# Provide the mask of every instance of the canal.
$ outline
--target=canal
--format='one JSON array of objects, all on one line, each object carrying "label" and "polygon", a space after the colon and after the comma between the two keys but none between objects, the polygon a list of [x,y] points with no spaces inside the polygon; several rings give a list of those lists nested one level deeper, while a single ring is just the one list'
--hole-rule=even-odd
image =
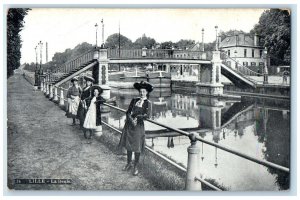
[{"label": "canal", "polygon": [[[258,158],[290,168],[290,102],[286,100],[258,99],[244,98],[240,100],[235,100],[211,98],[189,94],[173,92],[166,88],[165,90],[153,91],[150,97],[152,104],[152,112],[151,119],[169,126],[181,129],[199,134],[203,139],[217,143]],[[265,191],[284,190],[289,189],[289,174],[263,166],[202,143],[198,142],[200,150],[199,158],[201,176],[206,179],[213,180],[227,189],[231,191],[242,191],[246,190]],[[176,162],[186,167],[187,161],[187,148],[190,144],[190,140],[186,137],[167,130],[159,126],[146,122],[146,144],[155,150],[167,156]],[[111,97],[116,97],[118,106],[122,108],[127,109],[132,98],[138,96],[138,92],[135,90],[125,89],[121,90],[113,89],[111,92]],[[111,112],[107,114],[104,120],[118,129],[122,129],[125,119],[125,114],[111,108]]]}]

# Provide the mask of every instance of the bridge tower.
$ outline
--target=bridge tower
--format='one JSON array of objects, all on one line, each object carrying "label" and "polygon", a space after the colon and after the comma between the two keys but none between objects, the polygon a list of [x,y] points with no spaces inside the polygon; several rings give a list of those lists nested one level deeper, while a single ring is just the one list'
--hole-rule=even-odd
[{"label": "bridge tower", "polygon": [[97,58],[98,60],[98,69],[97,76],[94,77],[96,81],[96,83],[100,85],[103,90],[103,94],[102,95],[104,99],[109,99],[110,97],[110,88],[108,85],[108,64],[109,66],[108,53],[107,48],[106,48],[103,46],[101,46],[101,48],[97,50],[95,54],[96,54],[94,58]]},{"label": "bridge tower", "polygon": [[221,84],[221,62],[220,51],[217,50],[212,52],[213,54],[212,59],[212,63],[213,64],[209,65],[204,64],[200,65],[198,74],[199,80],[197,81],[199,81],[196,85],[197,90],[197,94],[207,95],[212,96],[222,96],[223,94],[223,84]]}]

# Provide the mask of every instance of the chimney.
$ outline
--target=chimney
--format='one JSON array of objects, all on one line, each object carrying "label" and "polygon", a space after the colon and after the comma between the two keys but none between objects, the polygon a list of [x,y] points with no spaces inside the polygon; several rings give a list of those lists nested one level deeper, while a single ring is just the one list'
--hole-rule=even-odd
[{"label": "chimney", "polygon": [[258,36],[255,32],[254,39],[254,46],[259,46],[258,41]]}]

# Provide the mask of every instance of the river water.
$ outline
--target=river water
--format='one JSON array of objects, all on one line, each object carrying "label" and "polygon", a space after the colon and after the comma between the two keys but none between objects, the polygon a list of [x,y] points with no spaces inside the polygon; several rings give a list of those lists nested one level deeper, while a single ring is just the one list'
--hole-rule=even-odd
[{"label": "river water", "polygon": [[[172,127],[183,129],[189,132],[193,132],[200,135],[203,139],[220,144],[249,155],[287,167],[290,165],[290,102],[267,99],[259,99],[243,98],[239,100],[218,99],[198,96],[195,94],[172,92],[169,90],[151,92],[150,100],[152,103],[152,114],[151,119]],[[264,191],[284,190],[289,189],[289,174],[263,166],[202,143],[198,141],[198,145],[200,149],[199,160],[201,176],[209,180],[213,180],[227,189],[233,191],[243,191],[247,190]],[[187,166],[187,147],[191,144],[188,138],[166,130],[156,125],[146,122],[145,125],[147,137],[146,144],[155,150],[167,156],[178,163]],[[137,90],[122,90],[112,90],[111,96],[117,96],[117,106],[127,109],[132,98],[138,96]],[[125,114],[112,109],[107,115],[107,122],[118,129],[122,129],[125,119]]]}]

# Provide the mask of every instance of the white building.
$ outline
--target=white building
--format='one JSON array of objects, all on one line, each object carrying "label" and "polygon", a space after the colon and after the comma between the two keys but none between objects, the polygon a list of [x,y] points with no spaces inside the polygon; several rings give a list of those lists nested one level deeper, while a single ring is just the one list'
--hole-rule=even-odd
[{"label": "white building", "polygon": [[241,65],[246,66],[256,72],[260,71],[261,72],[262,72],[262,68],[264,65],[264,56],[263,54],[264,48],[261,44],[260,39],[257,34],[252,37],[252,36],[248,34],[239,34],[232,36],[228,36],[223,40],[219,43],[219,46],[220,50],[224,52],[227,56],[227,58],[225,58],[226,65],[231,67],[235,69],[237,64]]}]

